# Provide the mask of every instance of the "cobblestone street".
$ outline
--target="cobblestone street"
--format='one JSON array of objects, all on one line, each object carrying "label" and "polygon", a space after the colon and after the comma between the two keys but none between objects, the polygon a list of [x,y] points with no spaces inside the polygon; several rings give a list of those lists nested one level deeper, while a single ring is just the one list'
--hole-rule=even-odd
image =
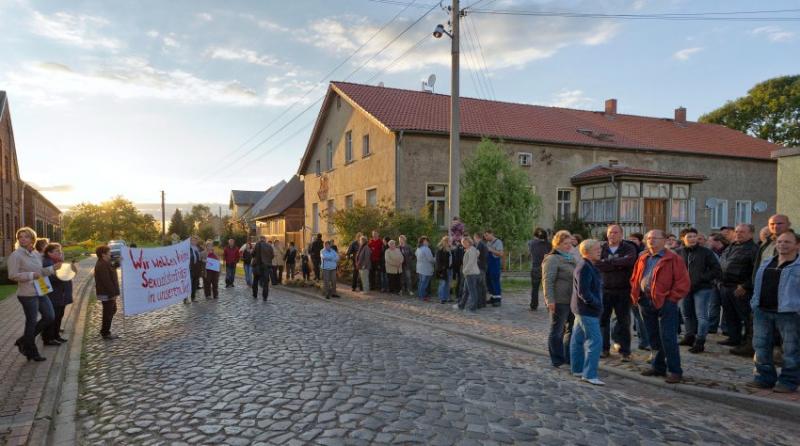
[{"label": "cobblestone street", "polygon": [[800,426],[609,376],[602,376],[608,386],[600,388],[581,383],[564,370],[553,370],[546,359],[439,331],[296,295],[285,288],[272,288],[269,302],[251,299],[249,291],[240,285],[233,289],[222,289],[219,301],[199,301],[124,320],[118,314],[114,328],[123,338],[108,343],[98,336],[99,305],[91,310],[77,420],[80,444],[345,444],[397,443],[456,444],[717,444],[794,444],[800,433]]}]

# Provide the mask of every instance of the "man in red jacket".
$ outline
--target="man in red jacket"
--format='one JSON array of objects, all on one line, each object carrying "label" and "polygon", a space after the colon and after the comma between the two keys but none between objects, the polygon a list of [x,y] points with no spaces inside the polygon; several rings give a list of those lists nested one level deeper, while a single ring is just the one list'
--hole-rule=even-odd
[{"label": "man in red jacket", "polygon": [[226,288],[234,287],[234,281],[236,270],[236,266],[240,258],[240,253],[239,248],[235,246],[235,239],[229,239],[227,245],[223,251],[223,255],[226,268],[225,284]]},{"label": "man in red jacket", "polygon": [[633,305],[638,305],[647,330],[654,353],[650,368],[641,373],[645,376],[666,376],[666,383],[680,383],[682,376],[677,332],[679,320],[678,302],[690,292],[691,280],[686,266],[682,258],[665,247],[666,243],[666,233],[661,230],[652,230],[646,234],[645,240],[647,249],[643,252],[636,262],[631,280],[631,297]]},{"label": "man in red jacket", "polygon": [[380,237],[377,230],[372,230],[372,237],[368,243],[368,245],[371,251],[371,262],[369,280],[372,289],[378,290],[381,289],[381,260],[384,256],[383,241]]}]

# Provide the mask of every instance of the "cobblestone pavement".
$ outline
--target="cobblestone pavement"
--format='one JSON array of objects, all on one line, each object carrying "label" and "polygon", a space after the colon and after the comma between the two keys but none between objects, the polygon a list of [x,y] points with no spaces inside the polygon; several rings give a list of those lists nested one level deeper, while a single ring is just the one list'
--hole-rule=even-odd
[{"label": "cobblestone pavement", "polygon": [[[444,325],[535,348],[546,350],[549,322],[546,309],[541,308],[536,312],[529,311],[529,295],[520,293],[505,295],[502,306],[498,308],[490,307],[479,311],[477,315],[470,316],[459,310],[454,310],[451,305],[440,305],[436,299],[426,303],[412,297],[403,297],[381,293],[352,293],[340,284],[339,290],[346,300],[372,310],[398,315],[438,325]],[[788,394],[777,394],[767,390],[756,390],[743,385],[752,379],[752,360],[727,353],[728,347],[717,345],[716,341],[724,339],[723,335],[709,335],[705,353],[697,355],[690,354],[687,347],[681,347],[681,359],[684,372],[684,383],[722,390],[749,394],[791,402],[800,402],[800,393]],[[639,339],[633,336],[633,362],[623,364],[619,355],[612,353],[611,357],[601,360],[601,364],[635,372],[648,368],[649,351],[635,349]]]},{"label": "cobblestone pavement", "polygon": [[269,302],[252,299],[245,288],[223,289],[219,301],[199,301],[115,322],[114,329],[124,337],[111,343],[98,338],[99,306],[94,305],[86,347],[78,422],[80,444],[371,444],[375,443],[478,444],[737,444],[794,444],[800,433],[799,426],[638,384],[631,385],[614,376],[603,377],[609,385],[602,389],[578,382],[563,370],[552,370],[546,359],[368,313],[361,313],[321,300],[300,297],[283,288],[273,288]]}]

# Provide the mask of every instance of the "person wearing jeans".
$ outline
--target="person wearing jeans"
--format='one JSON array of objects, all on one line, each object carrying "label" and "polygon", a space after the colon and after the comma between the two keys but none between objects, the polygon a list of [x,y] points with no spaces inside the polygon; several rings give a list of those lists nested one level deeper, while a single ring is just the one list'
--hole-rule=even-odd
[{"label": "person wearing jeans", "polygon": [[326,299],[330,299],[330,297],[339,297],[336,293],[336,272],[339,259],[339,255],[335,250],[331,248],[331,241],[324,241],[324,248],[321,253],[321,265],[323,280],[323,293]]},{"label": "person wearing jeans", "polygon": [[550,329],[548,339],[548,348],[552,366],[557,367],[570,362],[570,341],[574,319],[570,306],[573,289],[573,277],[577,262],[570,252],[572,245],[572,236],[567,230],[560,230],[554,236],[551,243],[553,250],[545,256],[542,265],[543,275],[544,300],[550,314]]},{"label": "person wearing jeans", "polygon": [[436,276],[439,281],[438,288],[438,295],[440,302],[444,304],[448,301],[450,294],[450,283],[452,276],[452,257],[450,247],[449,236],[444,236],[438,245],[435,257],[436,261]]},{"label": "person wearing jeans", "polygon": [[682,379],[682,373],[677,336],[678,322],[678,303],[691,289],[691,279],[682,257],[666,248],[666,236],[663,230],[650,230],[645,237],[647,248],[637,259],[631,279],[631,298],[634,305],[638,305],[654,352],[650,368],[641,373],[645,376],[665,376],[666,383],[679,383]]},{"label": "person wearing jeans", "polygon": [[236,272],[236,267],[240,258],[240,249],[235,246],[235,239],[229,239],[223,251],[223,256],[225,264],[225,287],[228,288],[234,287],[234,283]]},{"label": "person wearing jeans", "polygon": [[[579,246],[579,250],[584,260],[575,269],[573,291],[571,299],[571,310],[575,316],[575,321],[570,345],[571,363],[571,370],[574,376],[581,376],[584,381],[594,385],[605,385],[602,381],[598,379],[597,370],[601,352],[603,339],[600,330],[600,317],[604,312],[603,299],[603,284],[600,271],[594,265],[601,261],[602,249],[601,242],[590,239],[582,242]],[[588,348],[583,348],[588,341]]]},{"label": "person wearing jeans", "polygon": [[464,284],[462,294],[459,298],[458,308],[466,310],[473,313],[477,311],[478,305],[478,291],[480,274],[481,274],[478,264],[479,251],[473,245],[473,241],[468,237],[462,237],[461,244],[464,249],[464,254],[462,262],[462,274],[464,278]]},{"label": "person wearing jeans", "polygon": [[689,353],[700,353],[704,351],[705,342],[709,327],[709,309],[714,285],[722,276],[720,265],[714,252],[698,243],[698,232],[694,227],[681,230],[680,236],[684,246],[676,250],[676,254],[682,257],[688,269],[691,281],[691,290],[679,303],[685,330],[684,338],[678,345],[691,346]]},{"label": "person wearing jeans", "polygon": [[[23,309],[25,317],[25,328],[22,336],[16,340],[15,344],[21,354],[25,355],[28,360],[42,361],[46,359],[39,354],[35,341],[36,336],[51,324],[54,318],[53,308],[50,299],[45,295],[38,296],[33,282],[41,277],[54,275],[54,267],[43,267],[41,257],[33,247],[37,236],[33,228],[23,227],[16,231],[17,249],[8,257],[8,278],[18,284],[17,297]],[[37,321],[38,314],[43,317]]]},{"label": "person wearing jeans", "polygon": [[111,263],[110,249],[107,245],[97,246],[96,253],[98,260],[95,266],[94,276],[95,280],[97,300],[102,303],[102,318],[100,335],[107,340],[112,340],[118,337],[111,333],[112,320],[117,310],[116,300],[120,293],[117,272]]},{"label": "person wearing jeans", "polygon": [[[752,338],[752,326],[750,322],[751,312],[750,304],[753,286],[752,281],[756,268],[755,263],[759,248],[753,240],[753,229],[751,225],[741,224],[734,229],[734,241],[722,253],[720,257],[722,276],[718,289],[719,296],[723,310],[722,314],[726,325],[723,330],[729,338],[718,343],[736,348],[746,339],[749,343]],[[743,327],[745,331],[745,337],[742,336]]]},{"label": "person wearing jeans", "polygon": [[[600,320],[601,331],[603,338],[603,350],[601,357],[609,357],[612,338],[620,345],[619,352],[624,363],[630,361],[631,347],[631,322],[630,278],[638,253],[635,245],[631,242],[623,240],[623,230],[619,225],[613,224],[608,226],[606,234],[608,241],[602,244],[601,260],[595,265],[602,275],[603,283],[603,310]],[[612,311],[616,316],[616,322],[612,335],[611,324]]]},{"label": "person wearing jeans", "polygon": [[[800,246],[800,237],[790,230],[779,235],[775,240],[775,250],[777,255],[766,259],[759,267],[755,275],[751,307],[753,311],[753,340],[755,371],[753,381],[748,386],[758,388],[772,388],[773,392],[782,393],[796,393],[800,380],[800,264],[797,260]],[[778,374],[773,359],[773,349],[776,344],[775,333],[777,329],[783,342],[783,366]]]},{"label": "person wearing jeans", "polygon": [[416,271],[418,275],[418,297],[422,300],[429,300],[428,294],[428,287],[430,284],[434,272],[436,261],[429,247],[429,239],[423,235],[419,240],[415,255],[417,259],[416,266]]}]

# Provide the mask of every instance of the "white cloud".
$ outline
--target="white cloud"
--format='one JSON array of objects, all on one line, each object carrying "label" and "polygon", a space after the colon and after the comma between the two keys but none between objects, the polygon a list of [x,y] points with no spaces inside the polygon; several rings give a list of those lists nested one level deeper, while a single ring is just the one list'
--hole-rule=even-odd
[{"label": "white cloud", "polygon": [[120,49],[123,45],[119,40],[104,36],[98,33],[95,29],[107,27],[110,23],[105,18],[87,15],[75,15],[63,12],[59,12],[48,16],[34,10],[31,21],[31,29],[35,34],[59,41],[66,44],[88,49],[103,48],[113,50]]},{"label": "white cloud", "polygon": [[254,23],[261,28],[271,31],[282,32],[289,32],[292,30],[287,27],[282,26],[278,23],[265,19],[259,18],[252,14],[239,14],[239,17],[243,18]]},{"label": "white cloud", "polygon": [[693,47],[689,48],[681,49],[673,54],[673,58],[677,60],[683,61],[687,60],[695,54],[703,50],[703,47]]},{"label": "white cloud", "polygon": [[278,77],[267,82],[261,93],[234,80],[208,80],[182,70],[164,70],[154,67],[146,60],[128,57],[114,59],[112,67],[96,67],[82,71],[75,70],[63,64],[50,62],[28,63],[19,71],[8,74],[0,83],[42,105],[64,105],[90,97],[109,97],[119,99],[153,99],[185,104],[206,104],[210,103],[237,106],[279,106],[299,100],[303,103],[310,103],[317,94],[310,94],[303,98],[302,94],[315,84]]},{"label": "white cloud", "polygon": [[150,30],[146,32],[147,37],[156,38],[161,34],[158,31],[154,30]]},{"label": "white cloud", "polygon": [[781,27],[777,26],[763,26],[751,30],[751,34],[758,36],[763,36],[772,42],[786,42],[791,40],[795,37],[795,33],[790,31],[784,31]]},{"label": "white cloud", "polygon": [[199,20],[205,22],[210,22],[214,20],[214,18],[211,14],[206,12],[201,12],[203,13],[199,13],[195,14],[195,17]]},{"label": "white cloud", "polygon": [[[523,67],[534,61],[547,58],[568,47],[581,45],[594,46],[609,42],[619,31],[619,26],[609,21],[583,22],[552,17],[542,18],[475,14],[467,19],[470,23],[462,26],[462,53],[468,52],[465,26],[469,26],[469,33],[477,34],[487,66],[492,70]],[[368,61],[371,56],[379,51],[411,23],[411,19],[400,19],[366,44],[368,40],[381,26],[364,18],[349,15],[319,19],[308,24],[306,33],[297,39],[313,46],[342,55],[350,53],[366,43],[365,47],[352,60],[354,65],[365,64],[369,70],[381,70],[430,33],[441,18],[432,14],[405,34],[379,55]],[[425,68],[435,65],[450,66],[450,51],[449,40],[430,37],[422,46],[389,68],[390,73]],[[462,57],[462,65],[468,69],[478,69],[467,57]],[[477,44],[473,35],[473,46]]]},{"label": "white cloud", "polygon": [[590,108],[594,101],[592,98],[586,96],[583,91],[578,89],[574,90],[563,89],[563,90],[555,94],[549,105],[557,107],[574,108]]},{"label": "white cloud", "polygon": [[647,0],[634,0],[631,6],[634,10],[638,11],[643,9],[647,4]]},{"label": "white cloud", "polygon": [[210,58],[215,59],[233,61],[240,61],[252,64],[264,66],[278,66],[281,62],[276,57],[266,54],[260,54],[253,50],[232,48],[215,47],[208,50],[205,54]]},{"label": "white cloud", "polygon": [[173,32],[168,35],[163,37],[162,41],[165,47],[172,48],[178,48],[181,46],[177,39],[176,40],[176,36]]}]

